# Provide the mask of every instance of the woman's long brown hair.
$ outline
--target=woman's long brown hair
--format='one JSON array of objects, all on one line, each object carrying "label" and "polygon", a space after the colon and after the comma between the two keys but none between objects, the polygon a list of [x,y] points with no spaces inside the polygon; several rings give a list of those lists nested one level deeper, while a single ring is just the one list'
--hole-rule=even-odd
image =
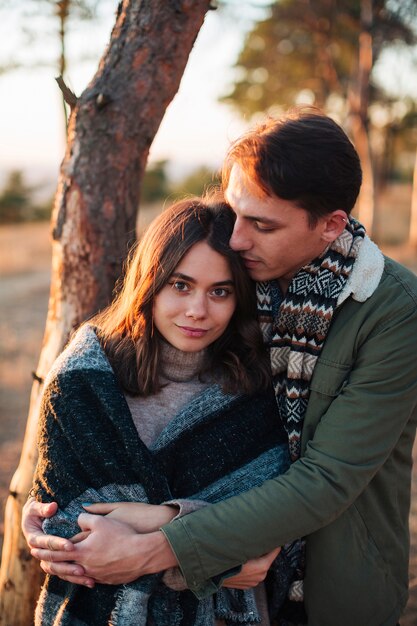
[{"label": "woman's long brown hair", "polygon": [[224,334],[209,346],[207,370],[221,382],[225,391],[250,393],[267,385],[270,379],[269,369],[256,319],[256,309],[254,286],[247,273],[238,254],[231,250],[228,244],[233,228],[234,219],[232,211],[223,201],[190,198],[178,202],[162,212],[151,224],[140,242],[132,252],[128,261],[126,274],[118,294],[110,306],[89,321],[94,326],[122,388],[130,394],[147,396],[160,390],[159,369],[159,349],[158,332],[153,325],[153,308],[154,298],[166,284],[185,254],[197,243],[203,241],[227,259],[233,278],[237,304],[236,309]]}]

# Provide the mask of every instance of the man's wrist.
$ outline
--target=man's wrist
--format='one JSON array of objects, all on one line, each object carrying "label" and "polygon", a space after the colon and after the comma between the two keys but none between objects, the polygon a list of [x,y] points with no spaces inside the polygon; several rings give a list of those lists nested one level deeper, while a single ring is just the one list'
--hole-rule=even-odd
[{"label": "man's wrist", "polygon": [[178,562],[164,533],[159,530],[154,532],[146,534],[137,534],[136,539],[138,552],[142,559],[143,566],[141,569],[141,575],[148,574],[158,573],[177,566]]},{"label": "man's wrist", "polygon": [[172,521],[179,515],[180,511],[180,506],[179,504],[171,503],[167,503],[163,505],[162,505],[164,512],[164,516],[165,520],[161,521],[160,526],[162,526],[171,522]]}]

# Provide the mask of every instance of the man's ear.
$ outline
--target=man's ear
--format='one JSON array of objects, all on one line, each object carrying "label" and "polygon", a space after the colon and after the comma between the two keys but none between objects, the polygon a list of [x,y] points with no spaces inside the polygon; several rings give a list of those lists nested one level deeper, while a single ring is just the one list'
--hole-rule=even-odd
[{"label": "man's ear", "polygon": [[345,211],[341,210],[336,210],[324,217],[323,226],[321,237],[326,243],[331,243],[336,240],[343,231],[347,223],[348,219],[348,215]]}]

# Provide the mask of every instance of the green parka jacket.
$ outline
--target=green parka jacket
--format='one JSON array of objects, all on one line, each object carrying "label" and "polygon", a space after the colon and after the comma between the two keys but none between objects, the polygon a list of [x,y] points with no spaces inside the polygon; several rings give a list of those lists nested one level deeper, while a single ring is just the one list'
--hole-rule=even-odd
[{"label": "green parka jacket", "polygon": [[260,487],[177,520],[162,529],[173,549],[189,586],[199,596],[214,590],[211,577],[295,539],[306,535],[306,571],[304,595],[309,626],[395,626],[407,601],[409,547],[408,524],[413,443],[417,417],[417,277],[380,253],[381,269],[376,282],[365,259],[356,269],[357,289],[366,293],[360,302],[350,295],[336,309],[330,330],[311,381],[311,391],[302,434],[302,455],[285,474],[266,482]]}]

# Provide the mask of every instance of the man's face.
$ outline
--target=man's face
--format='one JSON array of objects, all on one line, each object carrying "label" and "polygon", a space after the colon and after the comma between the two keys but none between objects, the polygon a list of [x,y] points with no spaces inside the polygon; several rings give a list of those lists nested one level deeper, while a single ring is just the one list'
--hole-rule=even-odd
[{"label": "man's face", "polygon": [[266,196],[262,189],[250,180],[236,163],[232,168],[225,196],[236,215],[236,220],[230,243],[233,249],[240,252],[250,275],[254,280],[261,281],[279,279],[282,287],[286,288],[294,275],[305,265],[323,252],[329,242],[326,238],[326,219],[320,219],[315,227],[311,228],[308,219],[308,213],[291,201],[281,199],[276,196]]}]

